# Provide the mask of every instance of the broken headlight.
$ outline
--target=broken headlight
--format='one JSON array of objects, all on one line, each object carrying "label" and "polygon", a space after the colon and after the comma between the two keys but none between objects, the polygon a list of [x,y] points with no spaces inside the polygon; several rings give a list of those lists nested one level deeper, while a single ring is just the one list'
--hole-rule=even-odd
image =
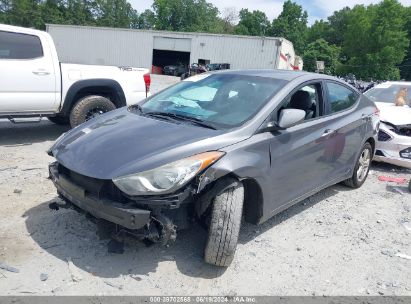
[{"label": "broken headlight", "polygon": [[127,194],[132,196],[143,195],[158,195],[172,193],[186,184],[199,173],[221,158],[225,154],[222,152],[215,151],[213,152],[207,152],[199,154],[180,160],[165,165],[154,169],[126,176],[113,179],[114,184],[122,191]]}]

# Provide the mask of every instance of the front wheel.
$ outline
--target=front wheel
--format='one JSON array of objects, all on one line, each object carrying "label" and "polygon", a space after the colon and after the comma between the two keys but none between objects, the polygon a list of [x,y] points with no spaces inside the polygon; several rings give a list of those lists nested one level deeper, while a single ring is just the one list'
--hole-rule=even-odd
[{"label": "front wheel", "polygon": [[366,142],[361,151],[361,153],[356,163],[352,177],[344,182],[344,184],[350,187],[354,188],[358,188],[362,186],[366,179],[368,175],[372,159],[373,150],[370,144],[371,143]]},{"label": "front wheel", "polygon": [[209,228],[208,238],[205,250],[205,261],[210,264],[225,267],[230,265],[234,258],[238,240],[241,223],[243,203],[244,203],[244,186],[239,182],[216,196],[213,201],[211,216],[211,222]]},{"label": "front wheel", "polygon": [[110,111],[116,109],[116,106],[108,99],[102,96],[95,95],[93,96],[87,96],[79,100],[75,105],[71,111],[70,116],[70,124],[72,128],[73,128],[97,116]]}]

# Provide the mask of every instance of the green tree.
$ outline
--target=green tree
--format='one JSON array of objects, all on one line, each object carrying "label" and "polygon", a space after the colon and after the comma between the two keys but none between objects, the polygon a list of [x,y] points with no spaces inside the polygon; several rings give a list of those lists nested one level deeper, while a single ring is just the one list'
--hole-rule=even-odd
[{"label": "green tree", "polygon": [[320,21],[315,21],[313,25],[307,29],[307,36],[306,38],[308,44],[315,41],[319,39],[323,39],[328,40],[327,38],[329,37],[331,29],[329,24],[328,22],[323,20],[318,20]]},{"label": "green tree", "polygon": [[95,25],[96,21],[93,14],[96,10],[97,6],[96,2],[93,0],[66,0],[65,7],[64,22],[65,24],[80,25]]},{"label": "green tree", "polygon": [[348,19],[347,31],[345,32],[343,46],[344,53],[349,57],[341,72],[348,71],[354,73],[357,77],[365,79],[373,78],[382,79],[391,79],[395,80],[400,78],[400,72],[397,66],[403,61],[409,44],[405,27],[407,21],[404,7],[396,0],[385,0],[376,5],[371,5],[367,7],[361,6],[355,6]]},{"label": "green tree", "polygon": [[332,15],[328,17],[328,30],[323,38],[327,40],[329,43],[334,44],[338,46],[342,46],[344,39],[344,33],[346,33],[349,22],[349,19],[352,13],[350,7],[346,7],[338,11],[335,11]]},{"label": "green tree", "polygon": [[146,10],[138,16],[138,20],[136,26],[135,24],[135,28],[142,29],[154,29],[155,27],[155,23],[156,21],[154,12],[148,9]]},{"label": "green tree", "polygon": [[303,58],[304,60],[304,69],[308,71],[312,72],[316,71],[316,61],[324,61],[325,65],[325,74],[335,75],[336,72],[339,65],[339,58],[341,50],[339,47],[330,44],[322,38],[308,44],[304,52]]},{"label": "green tree", "polygon": [[242,9],[239,14],[239,18],[240,20],[237,26],[235,27],[234,32],[237,34],[242,35],[259,36],[263,36],[268,35],[269,30],[270,26],[270,23],[265,13],[257,10],[251,12],[246,9]]},{"label": "green tree", "polygon": [[219,21],[218,16],[219,12],[217,8],[204,0],[155,0],[152,6],[155,16],[155,28],[159,30],[181,31],[200,32],[214,32],[218,31],[217,25]]},{"label": "green tree", "polygon": [[411,81],[411,7],[407,7],[405,13],[407,20],[407,26],[406,26],[408,34],[408,40],[410,41],[407,53],[404,60],[401,64],[400,71],[402,80],[403,79],[405,79]]},{"label": "green tree", "polygon": [[278,18],[273,21],[272,24],[271,36],[284,37],[292,42],[297,53],[303,53],[305,43],[306,43],[307,26],[307,22],[308,16],[307,12],[303,10],[302,6],[295,3],[290,0],[284,2],[282,11]]},{"label": "green tree", "polygon": [[25,27],[40,28],[44,28],[44,23],[42,19],[42,16],[40,4],[40,0],[12,0],[10,1],[0,1],[1,4],[0,9],[3,13],[2,14],[3,23],[4,22],[8,24],[21,26]]},{"label": "green tree", "polygon": [[130,3],[126,0],[96,0],[96,25],[101,26],[112,27],[131,28],[132,24],[136,23],[137,17],[137,12],[132,7]]}]

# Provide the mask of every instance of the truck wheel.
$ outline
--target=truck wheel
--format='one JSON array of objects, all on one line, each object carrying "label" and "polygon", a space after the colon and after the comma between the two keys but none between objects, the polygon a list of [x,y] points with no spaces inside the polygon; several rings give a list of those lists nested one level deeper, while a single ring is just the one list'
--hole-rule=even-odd
[{"label": "truck wheel", "polygon": [[73,128],[93,118],[102,114],[116,109],[116,106],[108,99],[104,97],[96,95],[91,96],[87,96],[79,100],[72,109],[70,115],[70,124],[72,128]]},{"label": "truck wheel", "polygon": [[353,188],[358,188],[362,186],[366,179],[367,178],[372,159],[372,150],[373,152],[371,145],[367,142],[363,147],[360,155],[355,166],[353,174],[351,178],[342,182],[347,186]]},{"label": "truck wheel", "polygon": [[241,223],[243,203],[244,201],[244,189],[242,184],[238,182],[238,184],[230,188],[219,194],[214,198],[211,215],[211,220],[209,228],[208,238],[205,250],[205,261],[210,264],[220,266],[229,266],[234,259]]},{"label": "truck wheel", "polygon": [[56,116],[48,117],[46,118],[52,122],[59,125],[68,125],[70,122],[69,117],[65,116],[57,115]]}]

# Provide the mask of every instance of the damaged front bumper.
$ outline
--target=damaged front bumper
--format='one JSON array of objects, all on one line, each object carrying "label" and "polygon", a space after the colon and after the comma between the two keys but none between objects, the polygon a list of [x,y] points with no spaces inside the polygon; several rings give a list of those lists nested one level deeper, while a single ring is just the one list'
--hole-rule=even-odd
[{"label": "damaged front bumper", "polygon": [[[67,176],[59,172],[59,165],[57,161],[49,165],[49,177],[54,184],[61,198],[73,208],[87,213],[98,219],[105,220],[119,226],[118,231],[122,231],[141,239],[148,239],[154,242],[161,242],[165,243],[175,240],[176,236],[176,227],[171,219],[166,214],[162,212],[166,204],[164,201],[160,202],[156,201],[153,202],[154,206],[153,210],[137,207],[143,203],[137,203],[132,201],[126,202],[120,202],[104,197],[100,197],[84,188],[74,182]],[[180,205],[177,201],[170,200],[167,207],[170,209]]]},{"label": "damaged front bumper", "polygon": [[396,126],[381,122],[376,149],[376,153],[374,159],[376,161],[384,162],[403,167],[411,169],[411,126],[408,132],[406,132],[408,129],[404,129],[399,130]]}]

